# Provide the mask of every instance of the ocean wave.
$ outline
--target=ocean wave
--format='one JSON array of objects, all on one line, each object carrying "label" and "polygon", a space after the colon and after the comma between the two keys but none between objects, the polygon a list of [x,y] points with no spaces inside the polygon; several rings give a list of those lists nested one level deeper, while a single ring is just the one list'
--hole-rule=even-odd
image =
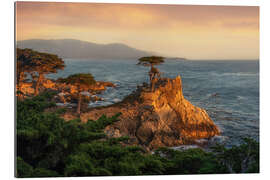
[{"label": "ocean wave", "polygon": [[243,96],[237,96],[237,98],[236,96],[237,100],[243,100],[247,98]]},{"label": "ocean wave", "polygon": [[116,102],[120,102],[122,100],[119,98],[115,98],[111,100],[116,103]]},{"label": "ocean wave", "polygon": [[105,101],[97,101],[95,102],[91,102],[87,105],[90,107],[106,106],[109,105],[113,104],[113,102]]},{"label": "ocean wave", "polygon": [[260,74],[258,73],[244,72],[238,72],[232,73],[234,72],[226,73],[228,72],[224,73],[213,73],[214,76],[257,76]]}]

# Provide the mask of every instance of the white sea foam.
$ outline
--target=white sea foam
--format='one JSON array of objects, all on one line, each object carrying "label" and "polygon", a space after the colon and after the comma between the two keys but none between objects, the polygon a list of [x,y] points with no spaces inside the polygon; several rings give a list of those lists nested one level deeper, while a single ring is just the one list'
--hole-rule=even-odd
[{"label": "white sea foam", "polygon": [[213,137],[209,140],[209,144],[213,145],[219,143],[224,143],[230,138],[226,136],[217,135]]},{"label": "white sea foam", "polygon": [[182,151],[190,149],[201,148],[200,146],[196,145],[180,145],[182,146],[171,147],[171,149],[178,150],[178,151]]},{"label": "white sea foam", "polygon": [[238,101],[239,100],[242,100],[247,99],[245,97],[241,96],[237,96]]},{"label": "white sea foam", "polygon": [[120,102],[122,100],[118,98],[114,98],[113,101],[114,102]]}]

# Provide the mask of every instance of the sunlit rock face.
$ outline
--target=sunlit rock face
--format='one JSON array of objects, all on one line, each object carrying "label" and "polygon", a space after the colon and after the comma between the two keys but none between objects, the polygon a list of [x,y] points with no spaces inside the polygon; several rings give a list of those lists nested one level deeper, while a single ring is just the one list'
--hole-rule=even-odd
[{"label": "sunlit rock face", "polygon": [[21,83],[20,88],[20,90],[23,94],[32,95],[34,94],[34,89],[32,83]]},{"label": "sunlit rock face", "polygon": [[95,120],[103,114],[110,116],[114,115],[116,113],[121,112],[120,121],[106,128],[105,131],[110,137],[117,137],[125,135],[129,135],[135,144],[139,144],[150,150],[158,147],[167,146],[175,146],[193,143],[196,139],[209,138],[219,134],[219,129],[213,122],[205,110],[195,106],[185,99],[183,95],[181,78],[179,76],[174,79],[164,78],[158,81],[153,92],[151,92],[149,87],[146,85],[138,87],[138,89],[130,95],[125,98],[122,102],[106,107],[93,108],[86,113],[81,113],[81,119],[85,122],[89,119]]}]

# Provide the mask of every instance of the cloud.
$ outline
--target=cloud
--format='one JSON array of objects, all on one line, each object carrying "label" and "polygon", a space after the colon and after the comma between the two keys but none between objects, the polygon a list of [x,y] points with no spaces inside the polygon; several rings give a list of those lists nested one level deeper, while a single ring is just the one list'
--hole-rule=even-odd
[{"label": "cloud", "polygon": [[[184,56],[194,58],[203,57],[201,58],[234,57],[250,57],[255,58],[259,56],[259,7],[245,6],[203,6],[181,5],[158,5],[136,4],[73,3],[47,2],[16,2],[17,40],[35,38],[53,39],[54,38],[72,38],[91,41],[101,43],[122,42],[137,48],[152,51],[157,51],[167,55],[180,56],[185,52]],[[226,51],[233,48],[238,50],[240,46],[242,48],[236,52],[230,54]],[[216,48],[214,53],[213,48]]]},{"label": "cloud", "polygon": [[200,27],[215,25],[216,22],[220,22],[226,27],[231,27],[226,23],[232,21],[237,21],[240,26],[245,20],[245,28],[253,27],[257,24],[259,19],[258,14],[258,7],[210,6],[192,6],[168,5],[122,4],[108,4],[86,3],[57,3],[53,2],[49,3],[39,2],[41,3],[25,2],[18,2],[17,7],[18,21],[24,21],[24,23],[32,23],[48,25],[67,26],[75,26],[88,27],[93,26],[103,28],[109,27],[130,28],[167,28],[174,27],[177,25],[202,26]]}]

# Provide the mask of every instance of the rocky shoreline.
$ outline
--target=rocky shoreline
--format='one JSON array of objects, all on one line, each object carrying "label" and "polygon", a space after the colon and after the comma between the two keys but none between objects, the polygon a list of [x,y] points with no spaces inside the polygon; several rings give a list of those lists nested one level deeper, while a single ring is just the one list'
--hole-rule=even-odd
[{"label": "rocky shoreline", "polygon": [[[52,79],[48,79],[44,78],[41,83],[42,84],[41,89],[41,91],[49,90],[50,91],[54,91],[58,94],[54,97],[54,101],[59,104],[68,104],[72,106],[72,103],[77,103],[77,99],[76,96],[78,92],[76,86],[63,83],[56,82],[56,81]],[[101,98],[96,95],[99,94],[107,89],[107,87],[116,87],[116,85],[110,82],[98,81],[97,81],[95,85],[91,86],[88,91],[81,93],[85,102],[95,101],[102,100]],[[23,82],[22,84],[21,82],[20,90],[24,95],[29,96],[33,96],[34,94],[34,83],[30,82]]]},{"label": "rocky shoreline", "polygon": [[[87,122],[89,119],[96,120],[103,115],[110,116],[120,113],[119,121],[105,128],[105,133],[110,137],[130,136],[130,144],[140,145],[147,150],[151,150],[160,147],[172,147],[190,144],[200,144],[197,139],[209,139],[220,134],[220,131],[211,119],[205,110],[195,106],[183,97],[181,76],[177,76],[175,79],[165,78],[159,79],[156,83],[153,92],[147,83],[142,84],[144,85],[138,86],[136,90],[126,97],[120,102],[107,106],[89,108],[87,105],[79,116],[82,122]],[[41,86],[46,90],[54,91],[58,94],[53,98],[56,103],[62,107],[67,108],[66,104],[69,104],[69,110],[65,112],[62,116],[67,121],[78,117],[78,114],[74,112],[72,104],[76,104],[76,99],[74,96],[78,93],[75,87],[61,83],[48,79],[44,79]],[[91,91],[82,93],[86,104],[92,101],[102,100],[95,95],[105,90],[108,87],[115,87],[115,85],[109,82],[97,82],[95,87],[91,87]],[[21,89],[24,94],[32,94],[34,90],[31,83],[23,83]]]},{"label": "rocky shoreline", "polygon": [[[85,112],[81,113],[80,117],[83,122],[87,122],[89,119],[96,120],[102,115],[111,116],[117,113],[121,112],[120,121],[113,124],[105,129],[106,134],[110,137],[114,137],[129,136],[131,144],[137,144],[146,148],[144,149],[151,150],[160,147],[172,147],[187,144],[194,144],[199,139],[210,139],[210,138],[220,134],[220,132],[218,128],[210,118],[205,110],[195,106],[185,99],[183,95],[181,78],[179,76],[174,79],[164,78],[160,79],[156,84],[153,93],[150,89],[147,84],[140,86],[131,94],[118,103],[103,107],[90,108]],[[62,117],[67,120],[73,119],[77,116],[73,113],[67,112]]]}]

